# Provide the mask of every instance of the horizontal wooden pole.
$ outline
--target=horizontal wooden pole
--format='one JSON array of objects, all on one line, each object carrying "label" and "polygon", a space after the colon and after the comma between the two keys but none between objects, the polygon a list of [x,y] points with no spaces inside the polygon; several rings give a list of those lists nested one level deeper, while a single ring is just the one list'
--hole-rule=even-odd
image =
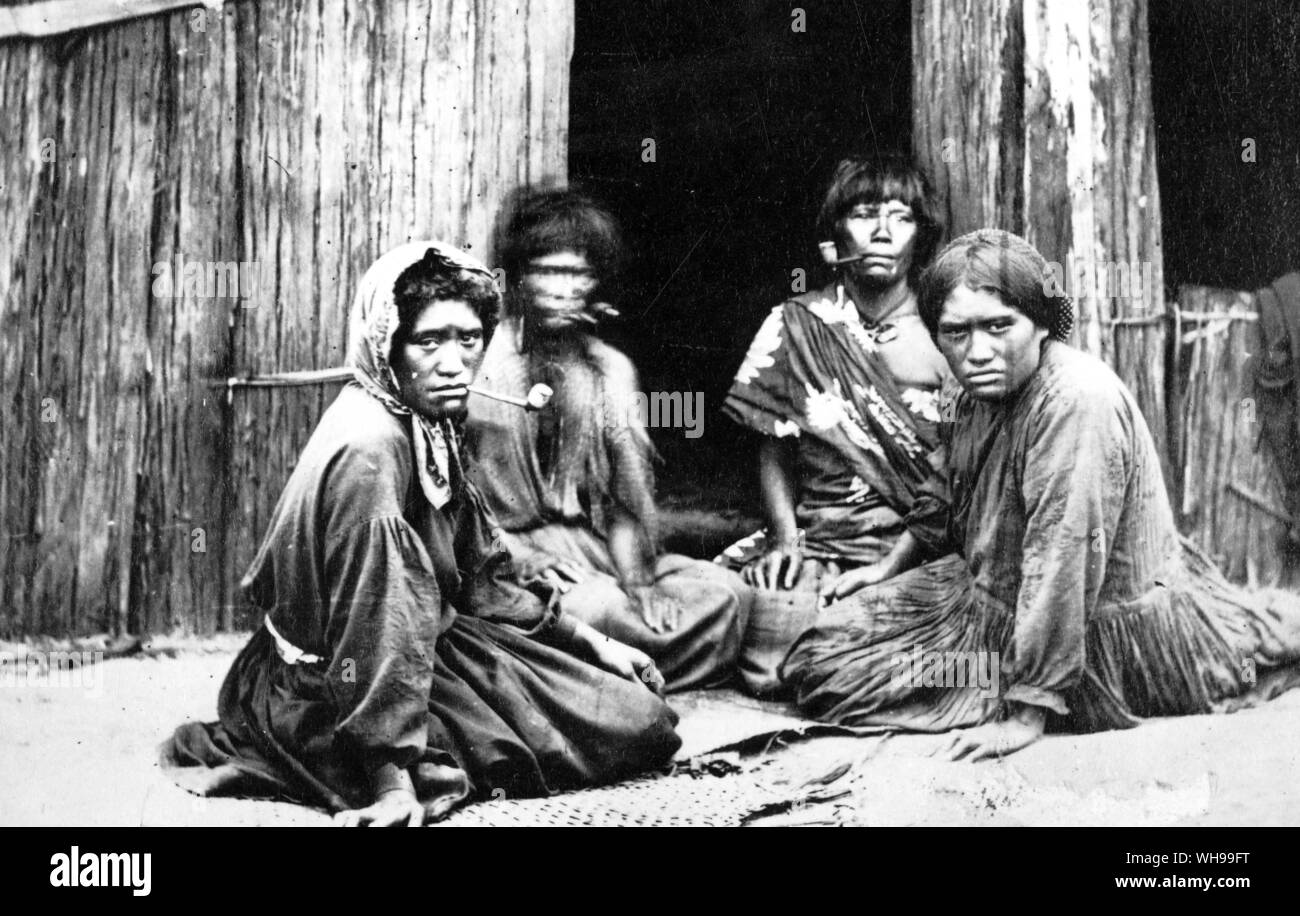
[{"label": "horizontal wooden pole", "polygon": [[1174,310],[1169,312],[1144,316],[1126,316],[1114,319],[1101,319],[1100,324],[1104,327],[1153,325],[1176,318],[1181,321],[1196,323],[1220,321],[1258,321],[1258,314],[1253,312],[1199,312],[1180,310]]},{"label": "horizontal wooden pole", "polygon": [[1159,324],[1170,319],[1169,315],[1161,313],[1147,316],[1125,316],[1113,319],[1101,319],[1100,323],[1102,327],[1141,326],[1147,326]]},{"label": "horizontal wooden pole", "polygon": [[1258,321],[1258,313],[1248,312],[1191,312],[1179,310],[1178,315],[1181,321],[1201,322],[1241,320],[1239,321]]},{"label": "horizontal wooden pole", "polygon": [[[234,377],[213,382],[213,387],[225,387],[231,389],[239,387],[292,387],[347,382],[354,377],[350,368],[330,368],[317,370],[295,371]],[[1103,327],[1112,328],[1150,326],[1173,320],[1176,316],[1179,320],[1193,323],[1225,320],[1258,320],[1258,315],[1251,313],[1203,312],[1177,311],[1146,316],[1127,316],[1102,322]]]},{"label": "horizontal wooden pole", "polygon": [[292,387],[349,382],[355,377],[351,368],[330,368],[328,369],[297,371],[233,377],[211,383],[213,387],[223,387],[230,389],[241,387]]},{"label": "horizontal wooden pole", "polygon": [[203,6],[214,9],[221,9],[223,0],[208,0],[202,3],[191,0],[42,0],[26,5],[0,7],[0,39],[48,37],[191,7]]}]

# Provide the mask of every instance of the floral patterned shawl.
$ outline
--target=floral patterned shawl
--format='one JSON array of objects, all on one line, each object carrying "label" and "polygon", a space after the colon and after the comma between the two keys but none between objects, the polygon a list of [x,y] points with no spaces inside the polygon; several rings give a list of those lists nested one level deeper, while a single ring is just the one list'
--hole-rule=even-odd
[{"label": "floral patterned shawl", "polygon": [[900,387],[879,356],[879,347],[892,338],[890,323],[867,327],[841,285],[791,299],[773,309],[758,332],[728,394],[723,410],[734,420],[767,436],[798,438],[796,519],[805,533],[808,555],[872,563],[888,551],[903,529],[902,521],[931,470],[928,458],[937,443],[940,390]]}]

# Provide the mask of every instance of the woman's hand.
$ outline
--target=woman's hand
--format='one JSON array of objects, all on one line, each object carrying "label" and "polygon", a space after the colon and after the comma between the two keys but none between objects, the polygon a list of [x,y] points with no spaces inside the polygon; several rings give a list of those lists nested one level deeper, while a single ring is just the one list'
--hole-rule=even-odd
[{"label": "woman's hand", "polygon": [[1047,712],[1043,708],[1016,703],[1016,712],[1003,721],[957,731],[948,745],[941,749],[941,755],[951,760],[973,762],[994,757],[1006,756],[1031,744],[1044,733]]},{"label": "woman's hand", "polygon": [[334,815],[334,825],[345,827],[369,826],[376,827],[405,826],[416,827],[424,826],[425,808],[418,800],[413,792],[406,790],[393,790],[383,794],[371,805],[362,809],[340,811]]},{"label": "woman's hand", "polygon": [[794,588],[800,580],[803,563],[803,555],[798,542],[775,545],[758,557],[748,563],[741,571],[742,580],[754,587],[772,590],[789,590]]},{"label": "woman's hand", "polygon": [[557,558],[551,558],[551,563],[541,571],[540,577],[556,591],[560,594],[566,594],[573,585],[582,583],[585,578],[582,573],[572,562]]},{"label": "woman's hand", "polygon": [[835,577],[826,577],[819,592],[819,605],[824,606],[849,596],[864,588],[889,578],[893,574],[885,562],[855,568]]},{"label": "woman's hand", "polygon": [[533,551],[515,563],[519,582],[525,586],[540,580],[560,594],[566,594],[573,585],[582,583],[585,577],[574,563],[539,551]]},{"label": "woman's hand", "polygon": [[613,639],[602,635],[584,625],[577,632],[578,637],[586,646],[596,664],[606,670],[626,679],[640,682],[657,694],[662,692],[665,681],[651,659],[646,653]]},{"label": "woman's hand", "polygon": [[654,585],[629,587],[626,591],[632,605],[632,609],[639,614],[648,627],[654,632],[659,633],[672,632],[680,625],[683,608],[678,600]]}]

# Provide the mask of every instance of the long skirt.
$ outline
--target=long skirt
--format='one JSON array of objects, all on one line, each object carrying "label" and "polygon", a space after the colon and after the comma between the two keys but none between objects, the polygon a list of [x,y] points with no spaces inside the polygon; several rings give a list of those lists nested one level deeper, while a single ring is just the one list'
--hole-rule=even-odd
[{"label": "long skirt", "polygon": [[604,541],[587,528],[556,524],[513,534],[528,546],[573,563],[583,574],[583,580],[559,599],[564,612],[591,625],[598,632],[641,650],[651,657],[665,678],[667,692],[718,686],[732,678],[753,599],[751,590],[735,573],[709,562],[674,554],[659,555],[653,568],[654,585],[679,602],[682,612],[679,625],[669,632],[657,633],[649,628],[619,586],[613,562]]},{"label": "long skirt", "polygon": [[788,692],[779,677],[779,666],[797,639],[816,623],[819,611],[819,590],[824,581],[835,578],[842,571],[853,566],[816,559],[803,559],[795,587],[788,589],[753,588],[753,604],[737,661],[737,667],[741,682],[748,694],[765,699],[784,699]]},{"label": "long skirt", "polygon": [[[983,724],[999,717],[1007,677],[1000,664],[1011,657],[1015,610],[974,589],[963,559],[955,556],[938,560],[837,602],[824,610],[792,648],[779,670],[801,711],[817,719],[843,725],[934,732]],[[1228,583],[1205,556],[1185,541],[1183,576],[1163,589],[1161,600],[1108,609],[1085,622],[1085,669],[1077,684],[1064,694],[1069,716],[1049,718],[1051,730],[1093,731],[1134,726],[1146,717],[1229,711],[1266,700],[1300,682],[1300,597],[1275,590],[1249,593]]]},{"label": "long skirt", "polygon": [[[410,771],[429,816],[440,816],[466,797],[527,797],[610,782],[668,763],[680,745],[674,712],[644,685],[623,679],[507,627],[460,616],[438,640],[429,708],[427,746]],[[161,748],[161,765],[180,786],[200,794],[282,798],[323,806],[333,811],[369,805],[371,788],[356,756],[342,749],[333,734],[338,716],[325,681],[324,665],[286,664],[277,653],[271,636],[261,628],[236,658],[219,694],[219,722],[182,724]]]},{"label": "long skirt", "polygon": [[[779,677],[779,667],[795,642],[816,622],[819,612],[820,590],[823,583],[864,564],[860,561],[815,551],[804,555],[795,585],[790,589],[754,588],[753,604],[737,661],[737,667],[741,682],[749,694],[766,699],[786,699],[789,690]],[[713,563],[738,573],[753,560],[763,556],[767,549],[766,530],[760,530],[732,544],[714,558]]]}]

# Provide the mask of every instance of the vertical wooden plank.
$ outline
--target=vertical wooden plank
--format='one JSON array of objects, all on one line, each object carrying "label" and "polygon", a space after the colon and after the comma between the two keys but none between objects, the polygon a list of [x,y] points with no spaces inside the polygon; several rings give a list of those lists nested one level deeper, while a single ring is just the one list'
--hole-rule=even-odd
[{"label": "vertical wooden plank", "polygon": [[[1185,286],[1178,291],[1179,308],[1188,313],[1241,316],[1235,320],[1185,323],[1181,346],[1185,373],[1177,406],[1184,433],[1182,461],[1184,471],[1181,498],[1177,504],[1182,524],[1189,537],[1213,557],[1231,579],[1258,585],[1294,587],[1300,580],[1292,556],[1287,526],[1277,513],[1285,514],[1284,486],[1266,446],[1256,447],[1260,428],[1246,370],[1248,355],[1260,347],[1254,295],[1222,289]],[[1258,497],[1263,507],[1246,495]]]},{"label": "vertical wooden plank", "polygon": [[[150,352],[156,378],[149,405],[150,436],[146,440],[135,557],[136,578],[131,597],[131,630],[137,633],[180,628],[209,634],[227,617],[226,504],[229,487],[224,392],[212,385],[229,374],[229,330],[234,311],[241,309],[241,284],[251,293],[248,302],[257,305],[257,269],[241,257],[237,222],[234,41],[235,9],[221,11],[190,10],[167,18],[164,35],[167,60],[158,106],[166,116],[160,119],[151,254],[151,319]],[[198,270],[198,282],[186,282],[187,264]]]},{"label": "vertical wooden plank", "polygon": [[[530,38],[530,46],[526,59],[531,71],[529,83],[533,91],[528,114],[528,128],[523,137],[516,139],[516,145],[527,152],[527,172],[519,176],[520,183],[556,181],[563,183],[567,175],[567,161],[569,118],[569,68],[574,49],[574,31],[567,23],[573,17],[571,0],[531,0],[527,5],[529,21],[526,31]],[[485,231],[490,231],[490,225],[485,225]]]},{"label": "vertical wooden plank", "polygon": [[[1104,320],[1134,323],[1103,326],[1101,352],[1137,397],[1153,434],[1171,492],[1175,492],[1180,472],[1170,442],[1169,380],[1166,365],[1171,327],[1166,316],[1160,204],[1146,1],[1116,3],[1094,0],[1091,5],[1092,93],[1093,152],[1090,158],[1095,262],[1107,265],[1105,300],[1097,310]],[[1094,287],[1104,282],[1098,275]]]},{"label": "vertical wooden plank", "polygon": [[[1080,260],[1091,262],[1097,257],[1093,212],[1091,163],[1094,150],[1091,109],[1093,87],[1089,79],[1088,5],[1084,4],[1051,4],[1046,0],[1024,0],[1024,28],[1023,80],[1025,86],[1023,184],[1025,192],[1024,236],[1042,252],[1048,261],[1067,266]],[[1100,354],[1095,299],[1072,290],[1078,314],[1076,337],[1084,349]]]},{"label": "vertical wooden plank", "polygon": [[[914,155],[936,177],[953,236],[978,227],[999,227],[1025,236],[1056,265],[1078,307],[1077,344],[1107,360],[1133,390],[1152,429],[1170,484],[1167,438],[1163,277],[1145,0],[1098,0],[1067,4],[1044,0],[919,0],[914,6],[913,39]],[[1148,281],[1137,296],[1115,297],[1111,279],[1134,274]],[[1078,283],[1084,269],[1090,281]]]},{"label": "vertical wooden plank", "polygon": [[[60,173],[65,184],[58,191],[63,212],[55,245],[54,284],[49,301],[58,313],[55,335],[46,337],[45,359],[57,378],[69,360],[71,423],[46,488],[44,533],[53,556],[65,541],[74,544],[76,570],[68,629],[78,631],[125,628],[129,601],[141,444],[148,432],[145,405],[153,380],[147,345],[149,297],[147,265],[154,181],[154,138],[159,71],[158,22],[142,19],[103,33],[92,33],[64,71],[61,132],[76,160]],[[36,598],[48,606],[58,599],[53,589]]]},{"label": "vertical wooden plank", "polygon": [[[312,197],[299,192],[309,180],[300,153],[303,133],[314,129],[301,71],[303,54],[315,30],[315,3],[283,3],[239,6],[238,62],[241,91],[238,129],[245,158],[241,168],[245,186],[242,234],[245,257],[259,265],[261,282],[256,307],[235,312],[233,367],[240,374],[309,367],[299,364],[303,334],[311,336],[317,315],[310,274],[303,276],[295,247],[295,233],[311,234],[315,216]],[[251,560],[292,462],[291,453],[305,441],[305,430],[318,410],[320,392],[310,389],[281,392],[237,390],[231,398],[233,511],[229,514],[232,580],[236,580]],[[231,602],[239,603],[232,586]]]},{"label": "vertical wooden plank", "polygon": [[30,596],[39,556],[39,514],[44,470],[58,422],[67,420],[63,392],[41,382],[40,337],[45,324],[40,311],[39,292],[47,287],[48,242],[54,226],[52,185],[58,164],[57,119],[48,100],[57,94],[57,68],[44,42],[12,41],[0,44],[0,192],[0,233],[7,242],[0,252],[0,395],[3,399],[5,420],[0,432],[0,637],[32,631],[38,611]]},{"label": "vertical wooden plank", "polygon": [[950,238],[992,225],[1023,235],[1025,86],[1023,78],[1024,28],[1021,0],[913,0],[913,153],[935,181]]}]

